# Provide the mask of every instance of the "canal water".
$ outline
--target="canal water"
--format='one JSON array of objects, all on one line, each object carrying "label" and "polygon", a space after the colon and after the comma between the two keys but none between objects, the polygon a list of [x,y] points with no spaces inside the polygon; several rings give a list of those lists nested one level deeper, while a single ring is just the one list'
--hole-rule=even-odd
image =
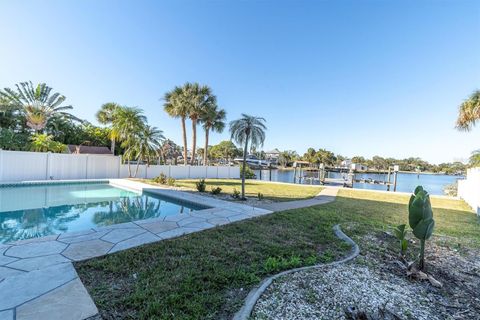
[{"label": "canal water", "polygon": [[[465,177],[439,174],[434,174],[398,173],[397,187],[397,191],[402,192],[412,192],[416,186],[421,185],[431,194],[436,195],[443,195],[445,187],[456,182],[459,179],[461,179]],[[294,183],[294,170],[271,170],[271,181],[281,182]],[[354,188],[359,189],[364,189],[387,190],[387,187],[384,185],[364,183],[354,183]],[[387,180],[386,175],[380,174],[356,174],[355,179]],[[270,175],[269,170],[262,170],[261,174],[259,170],[254,170],[258,180],[259,179],[264,180],[270,180]],[[330,172],[328,178],[342,179],[346,174]],[[312,180],[305,180],[301,183],[312,184]],[[314,184],[319,184],[318,180],[314,182]],[[393,183],[393,173],[391,180]]]}]

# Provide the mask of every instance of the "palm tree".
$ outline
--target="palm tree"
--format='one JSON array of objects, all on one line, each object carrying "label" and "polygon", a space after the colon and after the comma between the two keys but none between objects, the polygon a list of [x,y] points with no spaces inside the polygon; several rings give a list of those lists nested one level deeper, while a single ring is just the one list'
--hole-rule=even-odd
[{"label": "palm tree", "polygon": [[201,115],[200,121],[203,123],[203,127],[205,131],[205,142],[203,159],[203,163],[205,166],[208,165],[208,149],[209,135],[210,131],[215,132],[221,133],[225,127],[226,111],[222,109],[218,110],[217,104],[209,104],[203,111]]},{"label": "palm tree", "polygon": [[[138,173],[140,162],[144,160],[149,164],[151,159],[157,157],[162,144],[162,141],[166,139],[163,135],[163,131],[155,127],[152,127],[148,125],[144,125],[142,129],[135,135],[133,143],[130,147],[128,152],[132,152],[136,155],[137,163],[135,172],[134,177],[136,177]],[[130,167],[129,172],[130,174]]]},{"label": "palm tree", "polygon": [[480,90],[476,90],[476,91],[472,93],[470,97],[460,105],[458,118],[456,124],[456,129],[464,131],[470,131],[476,124],[480,119]]},{"label": "palm tree", "polygon": [[146,118],[143,114],[143,112],[141,109],[133,107],[121,107],[116,110],[115,115],[112,122],[112,131],[114,131],[114,135],[119,138],[122,142],[121,146],[126,149],[124,156],[127,160],[128,167],[129,171],[129,176],[131,176],[130,167],[130,160],[135,156],[134,149],[131,148],[136,144],[138,133],[142,131],[146,122]]},{"label": "palm tree", "polygon": [[244,146],[243,158],[242,177],[242,194],[241,192],[242,199],[245,199],[245,176],[246,160],[249,141],[252,146],[259,146],[263,145],[265,138],[265,130],[267,129],[264,123],[267,121],[263,118],[242,114],[242,117],[240,119],[230,122],[230,127],[231,139],[237,143]]},{"label": "palm tree", "polygon": [[[121,107],[119,104],[111,102],[102,105],[100,109],[96,114],[96,118],[99,123],[103,125],[112,125],[115,116],[115,112]],[[115,145],[116,141],[119,137],[115,135],[117,133],[113,130],[110,130],[111,150],[112,154],[115,154]]]},{"label": "palm tree", "polygon": [[216,97],[212,93],[211,89],[207,86],[196,83],[187,83],[184,85],[184,89],[188,103],[188,113],[189,117],[192,122],[192,152],[191,165],[193,165],[195,161],[196,149],[196,145],[197,135],[196,128],[197,124],[205,110],[210,106],[216,105]]},{"label": "palm tree", "polygon": [[176,86],[172,91],[166,93],[164,97],[165,102],[164,105],[164,110],[172,117],[181,119],[182,130],[183,138],[183,151],[184,165],[187,165],[188,150],[187,147],[186,121],[189,114],[189,106],[186,100],[186,95],[183,87]]},{"label": "palm tree", "polygon": [[65,106],[61,105],[65,101],[66,97],[57,93],[51,94],[52,88],[43,83],[38,84],[35,88],[31,82],[22,82],[16,85],[16,90],[5,88],[2,92],[0,89],[0,97],[7,101],[10,108],[12,108],[25,117],[26,121],[26,125],[32,129],[37,133],[44,130],[48,122],[53,116],[58,115],[71,119],[79,120],[65,110],[73,109],[71,105]]}]

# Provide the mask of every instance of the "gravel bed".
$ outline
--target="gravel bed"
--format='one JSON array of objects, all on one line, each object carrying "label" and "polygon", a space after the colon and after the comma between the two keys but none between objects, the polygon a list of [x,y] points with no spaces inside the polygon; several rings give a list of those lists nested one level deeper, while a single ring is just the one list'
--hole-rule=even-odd
[{"label": "gravel bed", "polygon": [[375,315],[383,311],[402,319],[423,319],[427,320],[444,319],[446,315],[441,315],[429,301],[436,299],[426,286],[419,283],[411,282],[404,278],[375,271],[365,266],[353,263],[320,269],[300,272],[281,278],[274,282],[256,304],[251,319],[347,319],[344,309],[353,306],[369,315]]}]

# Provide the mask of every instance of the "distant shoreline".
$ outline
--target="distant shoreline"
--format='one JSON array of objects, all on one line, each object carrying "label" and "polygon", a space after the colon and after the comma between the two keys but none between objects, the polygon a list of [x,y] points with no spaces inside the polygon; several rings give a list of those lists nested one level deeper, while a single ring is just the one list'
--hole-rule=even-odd
[{"label": "distant shoreline", "polygon": [[[434,175],[443,175],[452,176],[465,177],[465,175],[448,174],[446,173],[437,173],[428,171],[420,172],[408,171],[404,171],[400,170],[399,173],[411,174],[415,174]],[[288,171],[294,170],[296,168],[290,167],[278,167],[277,170]],[[367,170],[365,173],[369,173]]]}]

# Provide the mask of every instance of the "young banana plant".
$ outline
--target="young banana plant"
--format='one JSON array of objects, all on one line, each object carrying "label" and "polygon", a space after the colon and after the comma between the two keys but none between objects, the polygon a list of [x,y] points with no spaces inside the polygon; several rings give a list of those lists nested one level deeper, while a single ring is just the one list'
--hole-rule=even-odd
[{"label": "young banana plant", "polygon": [[408,241],[406,238],[407,231],[406,228],[406,224],[402,224],[400,225],[399,225],[393,229],[394,236],[399,240],[400,244],[400,251],[402,258],[405,254],[408,246]]},{"label": "young banana plant", "polygon": [[419,269],[420,270],[424,270],[424,261],[425,241],[429,239],[432,235],[435,223],[433,217],[433,213],[428,192],[418,185],[410,199],[408,207],[409,211],[409,224],[413,231],[414,236],[420,240]]}]

